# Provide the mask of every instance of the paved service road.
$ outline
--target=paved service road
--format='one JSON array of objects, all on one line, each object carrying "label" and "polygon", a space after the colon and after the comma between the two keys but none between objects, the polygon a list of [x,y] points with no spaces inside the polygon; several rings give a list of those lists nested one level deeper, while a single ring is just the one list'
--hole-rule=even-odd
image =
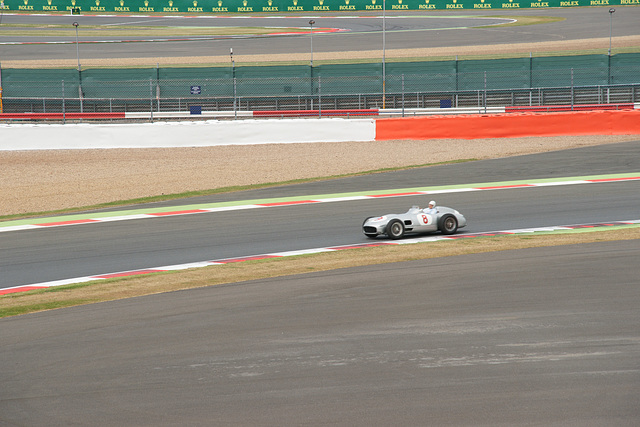
[{"label": "paved service road", "polygon": [[144,426],[185,425],[250,426],[262,425],[413,426],[636,426],[640,417],[640,294],[638,290],[640,240],[480,254],[349,269],[171,293],[48,312],[0,320],[0,426],[135,425]]}]

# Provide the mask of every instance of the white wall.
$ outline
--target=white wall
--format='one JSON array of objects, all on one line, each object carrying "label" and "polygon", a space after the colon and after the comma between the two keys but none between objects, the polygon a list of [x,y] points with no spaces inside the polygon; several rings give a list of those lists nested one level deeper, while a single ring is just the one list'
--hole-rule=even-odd
[{"label": "white wall", "polygon": [[325,119],[289,119],[209,121],[185,122],[164,122],[133,124],[10,124],[0,125],[0,150],[90,149],[99,148],[140,148],[163,147],[187,147],[244,144],[288,143],[359,141],[373,141],[375,137],[375,119],[355,119],[327,118]]}]

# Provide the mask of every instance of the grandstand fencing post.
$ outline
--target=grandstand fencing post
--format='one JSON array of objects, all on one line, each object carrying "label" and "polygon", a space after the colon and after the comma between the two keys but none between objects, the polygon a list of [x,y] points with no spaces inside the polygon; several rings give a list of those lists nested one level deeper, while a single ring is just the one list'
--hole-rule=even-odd
[{"label": "grandstand fencing post", "polygon": [[544,93],[542,89],[543,88],[538,88],[538,104],[536,105],[544,105]]},{"label": "grandstand fencing post", "polygon": [[78,70],[79,78],[78,92],[80,105],[80,113],[83,113],[83,96],[82,83],[81,72],[82,71]]},{"label": "grandstand fencing post", "polygon": [[455,68],[456,80],[455,84],[456,94],[459,90],[459,70],[458,55],[456,55],[455,60]]},{"label": "grandstand fencing post", "polygon": [[530,92],[533,86],[533,63],[532,52],[530,52],[529,71],[529,84]]},{"label": "grandstand fencing post", "polygon": [[232,73],[233,95],[233,103],[234,119],[237,119],[237,85],[235,69],[235,62],[233,56],[233,49],[231,46],[230,51],[230,56],[232,68]]},{"label": "grandstand fencing post", "polygon": [[237,119],[237,80],[235,76],[233,78],[233,103],[234,115],[234,119]]},{"label": "grandstand fencing post", "polygon": [[313,109],[313,88],[314,84],[313,79],[314,79],[313,74],[313,65],[311,62],[310,67],[310,109]]},{"label": "grandstand fencing post", "polygon": [[66,118],[65,99],[65,91],[64,80],[62,80],[62,108],[63,120],[63,124],[67,123],[66,122]]},{"label": "grandstand fencing post", "polygon": [[318,76],[318,102],[319,118],[323,117],[322,116],[321,97],[321,78],[322,77]]},{"label": "grandstand fencing post", "polygon": [[404,78],[404,74],[402,74],[402,117],[406,116],[405,115],[405,93]]},{"label": "grandstand fencing post", "polygon": [[484,113],[487,113],[487,73],[488,72],[484,71],[484,88],[483,99],[484,109]]},{"label": "grandstand fencing post", "polygon": [[[0,113],[4,113],[3,109],[2,92],[2,68],[0,63]],[[4,7],[4,4],[3,5]]]},{"label": "grandstand fencing post", "polygon": [[532,106],[532,100],[533,96],[532,92],[533,88],[533,61],[532,52],[530,52],[529,71],[529,106]]},{"label": "grandstand fencing post", "polygon": [[150,122],[153,123],[153,87],[152,80],[153,79],[149,78],[150,99]]},{"label": "grandstand fencing post", "polygon": [[160,95],[159,72],[160,74],[159,67],[159,63],[157,63],[156,82],[156,98],[157,108],[157,112],[160,112]]},{"label": "grandstand fencing post", "polygon": [[574,70],[575,69],[571,68],[571,89],[570,93],[571,99],[571,109],[573,112],[574,106]]}]

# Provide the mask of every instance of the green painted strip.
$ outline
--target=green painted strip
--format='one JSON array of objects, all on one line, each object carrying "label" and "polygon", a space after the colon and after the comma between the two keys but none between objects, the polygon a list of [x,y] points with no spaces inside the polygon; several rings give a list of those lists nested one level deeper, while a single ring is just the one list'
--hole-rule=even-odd
[{"label": "green painted strip", "polygon": [[324,200],[336,198],[343,198],[362,197],[389,194],[398,194],[416,192],[441,192],[449,190],[472,189],[486,187],[506,187],[520,185],[530,185],[552,183],[570,183],[574,181],[583,181],[640,177],[640,172],[600,175],[523,180],[491,182],[432,187],[422,187],[342,193],[276,198],[247,200],[201,204],[195,204],[175,206],[92,213],[86,213],[28,219],[0,222],[0,228],[25,225],[35,225],[45,223],[73,221],[92,219],[97,220],[114,217],[128,217],[136,215],[183,211],[201,209],[211,209],[229,207],[250,206],[262,204],[294,202],[308,200]]},{"label": "green painted strip", "polygon": [[622,225],[601,227],[585,228],[567,229],[563,229],[544,231],[535,231],[531,233],[515,233],[514,235],[522,236],[526,236],[528,234],[534,235],[547,234],[569,234],[586,233],[593,232],[610,231],[624,229],[639,228],[640,224],[628,224]]}]

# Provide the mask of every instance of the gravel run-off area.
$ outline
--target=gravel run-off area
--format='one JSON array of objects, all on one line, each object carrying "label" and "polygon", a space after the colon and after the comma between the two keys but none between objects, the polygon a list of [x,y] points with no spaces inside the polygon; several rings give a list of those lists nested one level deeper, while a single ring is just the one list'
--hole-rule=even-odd
[{"label": "gravel run-off area", "polygon": [[[14,151],[0,151],[0,216],[62,209],[151,196],[242,185],[278,182],[306,178],[323,177],[381,169],[443,162],[461,159],[488,159],[626,141],[637,140],[639,135],[605,136],[536,137],[489,139],[319,143],[291,144],[237,145],[194,148],[128,149]],[[416,183],[417,187],[429,183]]]}]

